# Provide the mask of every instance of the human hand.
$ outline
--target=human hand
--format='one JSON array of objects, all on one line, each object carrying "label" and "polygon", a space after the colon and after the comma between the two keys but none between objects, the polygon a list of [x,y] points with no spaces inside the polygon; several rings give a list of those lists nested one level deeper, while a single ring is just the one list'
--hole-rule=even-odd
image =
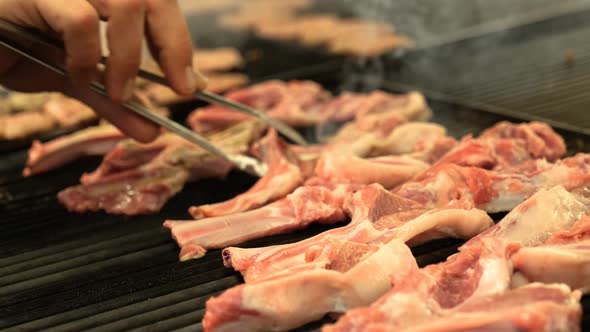
[{"label": "human hand", "polygon": [[[35,28],[55,36],[64,41],[66,55],[49,55],[64,64],[71,78],[65,78],[22,58],[8,50],[0,47],[0,84],[14,90],[26,92],[49,91],[61,91],[88,104],[102,116],[132,137],[140,141],[150,141],[158,135],[159,128],[123,107],[119,103],[129,100],[133,93],[134,81],[141,63],[142,47],[145,36],[151,52],[174,90],[181,95],[188,95],[206,86],[203,76],[193,71],[192,62],[192,42],[186,23],[176,1],[164,0],[0,0],[0,18],[22,26]],[[99,34],[100,19],[107,20],[107,39],[109,55],[104,72],[100,72],[97,67],[102,55],[101,40]],[[101,77],[112,101],[97,95],[88,89],[89,81]]]}]

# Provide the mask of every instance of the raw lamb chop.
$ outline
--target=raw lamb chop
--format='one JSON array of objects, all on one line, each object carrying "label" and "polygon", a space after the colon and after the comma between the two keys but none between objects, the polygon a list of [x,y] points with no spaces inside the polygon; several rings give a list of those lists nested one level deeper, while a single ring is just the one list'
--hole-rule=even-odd
[{"label": "raw lamb chop", "polygon": [[353,331],[357,329],[370,329],[372,325],[378,327],[398,330],[431,320],[444,310],[466,305],[482,297],[503,293],[509,286],[512,273],[510,258],[519,247],[527,247],[539,245],[546,241],[552,233],[568,229],[588,210],[575,194],[566,191],[563,187],[557,186],[548,190],[542,189],[526,201],[519,205],[496,225],[472,239],[460,248],[458,253],[448,258],[446,262],[426,267],[398,284],[387,294],[369,307],[350,311],[339,320],[329,331]]},{"label": "raw lamb chop", "polygon": [[302,186],[289,195],[282,199],[258,209],[233,215],[186,221],[175,221],[169,220],[164,223],[165,227],[170,228],[173,237],[181,247],[180,260],[185,260],[202,257],[207,249],[220,248],[244,242],[249,240],[266,236],[288,232],[306,227],[311,222],[327,223],[341,222],[346,218],[342,209],[343,201],[348,193],[358,187],[354,185],[337,185],[330,188],[323,186]]},{"label": "raw lamb chop", "polygon": [[350,308],[370,304],[391,287],[390,277],[393,272],[393,279],[406,277],[416,263],[408,247],[400,241],[394,240],[376,250],[369,246],[370,255],[350,269],[341,271],[321,269],[301,272],[290,276],[268,280],[264,282],[237,286],[207,301],[207,307],[203,321],[204,331],[231,331],[235,330],[246,331],[278,331],[291,329],[320,318],[329,312],[342,312]]},{"label": "raw lamb chop", "polygon": [[421,121],[429,120],[432,114],[423,95],[417,92],[412,92],[397,95],[378,90],[367,94],[358,94],[346,92],[339,96],[334,98],[321,106],[318,112],[324,114],[324,121],[332,121],[341,122],[348,121],[371,114],[386,113],[396,113],[408,120]]},{"label": "raw lamb chop", "polygon": [[[259,280],[285,270],[291,267],[307,263],[306,254],[317,245],[321,245],[331,239],[340,239],[344,241],[365,243],[379,236],[380,232],[375,232],[370,223],[375,221],[385,214],[391,214],[402,211],[415,210],[421,208],[416,202],[404,199],[389,192],[377,184],[372,184],[357,191],[345,199],[344,208],[345,212],[351,216],[351,222],[346,226],[333,229],[296,243],[257,248],[239,248],[231,247],[223,250],[224,264],[241,272],[246,282]],[[369,223],[363,223],[366,219]]]},{"label": "raw lamb chop", "polygon": [[546,283],[559,282],[565,283],[571,287],[586,293],[590,290],[590,218],[587,214],[576,222],[571,229],[553,234],[543,245],[535,247],[527,247],[521,249],[511,258],[516,272],[513,278],[513,285],[520,285],[525,283],[537,281]]},{"label": "raw lamb chop", "polygon": [[323,183],[346,183],[367,184],[377,183],[382,185],[386,188],[392,188],[408,180],[427,169],[429,165],[421,161],[405,156],[387,156],[368,159],[364,159],[354,156],[330,154],[324,154],[318,161],[314,172],[315,178],[309,181]]},{"label": "raw lamb chop", "polygon": [[[440,332],[473,331],[544,331],[548,332],[571,331],[579,331],[582,309],[579,302],[581,293],[575,291],[571,291],[566,285],[560,284],[549,285],[536,283],[500,294],[479,298],[466,305],[440,313],[441,317],[428,322],[400,330],[404,332]],[[391,326],[370,325],[371,331],[391,331]],[[324,328],[323,332],[331,332],[332,328]]]},{"label": "raw lamb chop", "polygon": [[[503,130],[492,130],[485,132],[482,139],[464,141],[462,145],[448,154],[435,167],[424,173],[429,176],[420,181],[412,181],[405,184],[395,191],[400,196],[420,203],[423,209],[440,208],[454,206],[462,208],[471,207],[479,207],[491,212],[508,211],[544,186],[563,185],[570,190],[588,185],[589,178],[585,175],[590,165],[586,156],[580,155],[552,165],[543,161],[530,161],[512,169],[504,169],[502,174],[476,167],[462,167],[455,164],[474,164],[480,166],[507,165],[509,161],[528,160],[532,157],[526,152],[495,154],[496,147],[513,147],[524,142],[518,137],[528,137],[527,141],[533,141],[548,148],[537,148],[536,152],[542,154],[546,150],[548,155],[562,152],[561,139],[547,126],[532,126],[543,132],[547,142],[558,142],[553,144],[548,144],[533,132],[530,125],[500,124],[492,128],[503,128]],[[330,180],[330,175],[342,181],[350,172],[338,167],[325,167],[325,163],[319,162],[315,173]],[[254,272],[255,275],[273,274],[266,269],[274,264],[279,268],[293,264],[284,258],[285,266],[275,262],[271,264],[261,260],[252,271],[259,269],[264,272]],[[238,268],[249,280],[250,276],[250,266],[242,266]],[[225,255],[234,257],[240,249],[232,248],[225,251]],[[242,251],[239,255],[245,260],[251,261],[252,257]],[[401,125],[394,128],[393,133],[400,131],[405,132]],[[506,132],[517,133],[509,140]],[[353,172],[357,174],[372,175],[367,172]],[[260,253],[255,249],[243,249],[248,251]],[[368,164],[370,160],[360,160],[364,164]],[[479,142],[493,142],[490,144],[479,144]],[[528,136],[520,135],[520,132],[528,133]],[[493,145],[493,151],[486,148]],[[514,158],[518,154],[523,158]],[[409,129],[414,124],[407,124]],[[236,258],[231,260],[235,264]],[[280,256],[285,256],[283,251]]]},{"label": "raw lamb chop", "polygon": [[[274,81],[268,81],[263,83],[229,93],[226,97],[248,105],[266,112],[270,116],[294,127],[322,124],[328,121],[343,120],[351,120],[358,117],[364,117],[381,113],[396,113],[403,121],[416,120],[426,120],[430,118],[431,112],[427,105],[424,97],[416,92],[398,95],[391,94],[379,91],[353,98],[343,97],[329,100],[329,94],[315,83],[308,81],[292,81],[288,82]],[[208,106],[194,111],[189,117],[188,122],[195,131],[204,132],[225,127],[231,124],[248,119],[248,116],[219,106]]]},{"label": "raw lamb chop", "polygon": [[[102,156],[114,149],[117,143],[127,138],[124,134],[107,122],[103,122],[96,126],[85,128],[68,135],[62,136],[50,141],[43,143],[39,141],[34,141],[29,151],[27,162],[23,171],[23,176],[29,176],[49,171],[60,167],[64,165],[86,156]],[[152,111],[167,117],[169,112],[166,108],[157,107],[143,94],[136,92],[133,97],[135,101],[146,107]],[[52,106],[49,102],[48,107],[54,108],[65,105],[57,103]],[[66,111],[65,117],[71,117]]]},{"label": "raw lamb chop", "polygon": [[479,137],[483,139],[492,138],[520,138],[526,140],[526,149],[533,158],[545,158],[550,161],[554,161],[561,157],[565,154],[566,148],[563,138],[556,133],[551,127],[544,123],[538,122],[533,122],[521,124],[515,124],[505,121],[503,121],[484,131]]},{"label": "raw lamb chop", "polygon": [[508,167],[497,170],[487,170],[476,167],[464,167],[453,164],[444,164],[435,166],[423,174],[421,180],[406,182],[394,191],[399,195],[418,202],[429,208],[446,205],[452,200],[466,200],[472,202],[475,206],[488,212],[497,212],[508,211],[537,191],[539,188],[560,185],[571,191],[586,187],[590,184],[590,156],[586,154],[579,154],[572,157],[560,160],[553,164],[549,163],[544,160],[530,160],[513,167]]},{"label": "raw lamb chop", "polygon": [[408,122],[395,113],[380,113],[358,118],[353,122],[342,128],[324,147],[325,152],[343,155],[355,155],[361,157],[370,157],[406,154],[416,159],[430,163],[437,160],[455,145],[456,141],[447,135],[446,131],[442,126],[434,124],[417,122]]},{"label": "raw lamb chop", "polygon": [[115,148],[118,143],[127,137],[111,124],[101,124],[101,125],[81,130],[70,135],[60,137],[45,144],[35,140],[29,151],[28,159],[22,175],[29,176],[55,169],[82,157],[87,156],[101,156],[106,154]]},{"label": "raw lamb chop", "polygon": [[228,248],[223,250],[224,264],[241,272],[247,283],[259,281],[291,269],[306,269],[325,268],[334,264],[334,256],[340,249],[338,244],[351,243],[379,245],[394,237],[405,242],[412,240],[416,244],[443,237],[469,238],[490,227],[492,222],[488,215],[479,210],[459,207],[426,211],[417,203],[392,194],[377,184],[365,187],[351,195],[345,205],[345,210],[351,217],[351,222],[346,226],[330,230],[297,243],[252,249]]},{"label": "raw lamb chop", "polygon": [[[330,167],[325,159],[319,163],[316,172],[319,176],[314,178],[285,198],[253,211],[220,217],[215,217],[194,221],[167,221],[164,226],[172,228],[172,234],[182,248],[181,253],[181,259],[198,258],[209,248],[222,248],[229,245],[235,245],[251,239],[285,232],[306,227],[310,222],[336,222],[344,220],[344,213],[334,214],[330,213],[328,218],[324,215],[327,203],[330,208],[326,211],[341,211],[345,195],[361,185],[382,181],[386,184],[391,186],[407,180],[427,167],[423,162],[395,157],[385,157],[368,160],[352,157],[345,157],[341,159],[334,157],[336,161],[331,161],[346,163],[346,168],[336,172],[330,172]],[[263,181],[259,186],[265,190],[266,185]],[[277,189],[271,187],[266,190],[273,192]],[[307,210],[303,216],[299,212],[303,209]],[[333,188],[337,189],[333,194],[329,191]],[[307,202],[303,195],[309,195]],[[306,205],[300,207],[301,202]],[[314,196],[319,198],[314,201]]]},{"label": "raw lamb chop", "polygon": [[[310,108],[328,98],[329,94],[319,85],[310,81],[297,81],[285,82],[272,80],[225,94],[226,98],[239,102],[268,113],[272,117],[294,126],[302,126],[318,123],[320,119],[319,114],[310,112]],[[188,118],[189,125],[196,131],[204,133],[213,130],[222,129],[235,123],[250,119],[249,116],[217,105],[213,105],[195,110]]]},{"label": "raw lamb chop", "polygon": [[[470,238],[494,224],[483,211],[450,209],[438,211],[429,211],[395,229],[379,232],[377,227],[356,233],[356,237],[345,237],[351,233],[334,231],[329,234],[324,233],[321,240],[306,248],[303,242],[293,246],[286,245],[280,253],[287,262],[280,259],[267,263],[279,270],[255,281],[248,280],[246,285],[236,287],[209,301],[203,325],[209,330],[224,330],[238,325],[245,331],[286,330],[317,319],[328,313],[342,313],[347,310],[373,302],[395,284],[408,277],[418,269],[414,259],[404,242],[430,230],[437,229],[461,237]],[[361,208],[373,218],[392,210],[391,200],[396,198],[377,195],[371,203],[371,211]],[[362,236],[370,237],[373,232],[374,239],[370,242]],[[366,192],[364,196],[371,196],[372,192]],[[304,255],[294,256],[298,251]],[[293,258],[303,258],[300,262]],[[400,204],[408,203],[402,199]],[[279,268],[273,265],[279,263]],[[349,226],[348,231],[354,230]]]},{"label": "raw lamb chop", "polygon": [[469,136],[463,138],[461,142],[436,162],[426,174],[436,172],[438,166],[442,166],[446,164],[455,164],[463,166],[473,166],[488,169],[496,169],[509,168],[530,160],[543,159],[554,161],[563,156],[567,150],[562,138],[552,128],[545,124],[536,122],[517,124],[506,122],[500,122],[482,133],[478,138],[474,139]]},{"label": "raw lamb chop", "polygon": [[224,202],[193,207],[188,210],[194,218],[211,217],[226,215],[247,211],[256,208],[283,197],[295,190],[304,180],[304,176],[299,166],[299,162],[296,156],[291,152],[285,142],[280,139],[274,130],[270,130],[266,137],[261,140],[255,147],[256,153],[268,166],[268,172],[248,191]]},{"label": "raw lamb chop", "polygon": [[[166,133],[150,144],[140,144],[130,140],[122,142],[104,158],[103,162],[95,172],[82,176],[81,185],[68,188],[58,194],[58,198],[69,210],[78,212],[104,210],[110,213],[131,215],[157,212],[171,196],[180,191],[186,182],[204,178],[225,176],[231,169],[232,165],[219,157],[211,154],[175,135]],[[260,136],[265,126],[257,122],[244,122],[221,132],[208,136],[209,140],[229,153],[242,153],[248,150],[250,144]]]}]

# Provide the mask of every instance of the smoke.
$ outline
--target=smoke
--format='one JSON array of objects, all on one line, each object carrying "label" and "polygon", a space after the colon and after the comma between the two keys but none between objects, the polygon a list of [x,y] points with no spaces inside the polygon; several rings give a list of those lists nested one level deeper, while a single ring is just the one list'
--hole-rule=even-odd
[{"label": "smoke", "polygon": [[[532,22],[568,11],[571,12],[590,3],[588,0],[564,0],[560,1],[546,0],[445,0],[413,0],[409,1],[389,0],[323,0],[340,7],[340,10],[369,21],[385,22],[393,25],[397,32],[411,37],[415,42],[417,49],[432,50],[420,53],[419,58],[410,53],[408,57],[394,51],[378,59],[350,59],[342,69],[342,89],[357,88],[364,84],[363,89],[377,88],[384,79],[395,80],[409,78],[420,80],[420,86],[436,89],[452,83],[469,90],[475,81],[486,80],[482,75],[505,72],[497,58],[497,52],[491,52],[504,46],[506,29],[527,22]],[[482,39],[471,43],[468,50],[460,47],[436,47],[486,34],[495,31],[495,37]],[[401,64],[401,75],[394,70],[388,71],[387,64],[395,63],[398,59]],[[513,61],[531,62],[536,59],[510,59],[511,55],[507,53],[502,61]],[[533,54],[533,57],[542,57],[546,54]],[[411,64],[407,64],[407,58],[411,58]],[[456,60],[460,56],[464,57],[462,61]]]}]

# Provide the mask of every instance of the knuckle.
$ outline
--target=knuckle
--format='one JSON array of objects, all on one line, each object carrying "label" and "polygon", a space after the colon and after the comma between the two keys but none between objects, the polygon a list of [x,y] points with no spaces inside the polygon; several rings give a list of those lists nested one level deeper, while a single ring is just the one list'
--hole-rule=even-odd
[{"label": "knuckle", "polygon": [[177,6],[177,1],[175,0],[145,0],[145,1],[151,9],[152,8],[164,8],[168,7]]},{"label": "knuckle", "polygon": [[77,30],[77,31],[90,32],[98,29],[99,22],[99,18],[97,12],[91,8],[78,10],[71,15],[69,22],[69,28]]},{"label": "knuckle", "polygon": [[192,56],[193,52],[192,45],[190,42],[182,42],[177,44],[176,43],[176,47],[175,51],[179,54],[177,55],[182,56],[188,60],[192,61]]},{"label": "knuckle", "polygon": [[128,72],[132,74],[138,69],[140,65],[140,61],[138,60],[133,59],[129,58],[113,58],[111,63],[114,67],[119,68],[119,72],[120,74],[124,74]]},{"label": "knuckle", "polygon": [[84,56],[85,55],[78,55],[70,58],[67,64],[68,67],[70,71],[80,71],[89,70],[95,68],[96,68],[97,62],[89,58]]},{"label": "knuckle", "polygon": [[113,1],[117,3],[117,5],[126,10],[131,11],[142,11],[146,6],[146,0],[115,0]]}]

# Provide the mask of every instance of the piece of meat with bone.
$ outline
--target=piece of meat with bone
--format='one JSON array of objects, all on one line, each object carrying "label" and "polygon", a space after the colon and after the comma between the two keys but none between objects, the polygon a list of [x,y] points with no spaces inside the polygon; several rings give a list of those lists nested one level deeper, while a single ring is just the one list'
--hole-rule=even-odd
[{"label": "piece of meat with bone", "polygon": [[261,237],[288,232],[306,227],[311,223],[333,223],[343,221],[345,217],[342,207],[345,197],[358,186],[352,185],[335,185],[331,187],[317,186],[302,186],[284,198],[258,209],[226,216],[212,217],[199,220],[179,221],[168,220],[164,223],[165,227],[170,228],[173,237],[181,247],[180,260],[185,260],[202,257],[208,249],[221,248]]},{"label": "piece of meat with bone", "polygon": [[400,279],[406,277],[416,263],[408,247],[400,241],[393,240],[379,248],[369,246],[367,257],[349,269],[341,271],[321,269],[301,272],[284,277],[272,279],[258,283],[241,285],[230,289],[218,296],[208,300],[203,321],[204,331],[230,331],[236,329],[243,331],[279,331],[291,329],[320,318],[330,312],[340,313],[352,308],[370,304],[391,287],[391,274]]},{"label": "piece of meat with bone", "polygon": [[[295,81],[285,82],[272,80],[234,91],[225,95],[226,98],[239,102],[265,112],[270,116],[292,126],[302,126],[319,123],[321,119],[319,113],[308,112],[313,106],[322,102],[329,97],[329,93],[316,83],[309,81]],[[203,133],[224,128],[235,123],[251,119],[250,116],[216,105],[213,105],[197,109],[189,115],[188,122],[193,130]]]},{"label": "piece of meat with bone", "polygon": [[488,212],[497,212],[508,211],[526,199],[540,188],[560,185],[571,191],[586,187],[590,184],[590,176],[588,172],[590,168],[590,156],[583,154],[579,154],[572,157],[560,160],[553,164],[542,160],[530,160],[513,167],[508,167],[497,170],[488,170],[477,167],[464,167],[453,164],[442,164],[434,167],[424,173],[419,180],[412,180],[401,185],[393,191],[403,197],[414,200],[422,204],[427,208],[446,206],[452,201],[460,201],[471,202],[475,206]]},{"label": "piece of meat with bone", "polygon": [[[403,242],[429,230],[436,229],[461,237],[470,238],[494,224],[484,211],[449,210],[429,211],[395,229],[379,232],[378,227],[361,232],[356,232],[356,236],[346,236],[356,231],[349,226],[348,232],[328,231],[314,239],[321,237],[321,241],[305,240],[297,244],[284,246],[274,261],[267,262],[275,271],[255,280],[246,277],[247,284],[230,290],[208,303],[204,324],[213,331],[223,330],[227,327],[238,326],[245,331],[286,330],[320,318],[329,313],[343,313],[350,309],[371,303],[397,283],[415,273],[418,268],[415,260]],[[368,214],[367,217],[374,218],[407,204],[414,204],[392,196],[382,188],[376,196],[375,190],[366,191],[364,196],[372,196],[371,211],[362,208],[356,214]],[[222,313],[230,310],[235,313],[227,316]],[[233,304],[231,308],[223,307],[229,303]],[[390,251],[392,244],[397,250]],[[365,226],[369,226],[370,222],[364,221]],[[360,199],[358,192],[353,195]],[[385,249],[388,254],[382,254]]]},{"label": "piece of meat with bone", "polygon": [[456,140],[446,135],[446,131],[442,126],[434,124],[415,122],[406,123],[405,119],[394,113],[379,113],[355,119],[353,122],[340,129],[336,135],[328,143],[308,146],[299,146],[291,145],[291,149],[299,158],[301,166],[308,178],[313,176],[317,162],[323,155],[337,155],[343,158],[347,156],[355,156],[363,158],[378,157],[382,156],[386,158],[390,156],[405,155],[418,163],[422,161],[428,163],[436,161],[456,144]]},{"label": "piece of meat with bone", "polygon": [[361,224],[363,220],[374,221],[384,215],[419,208],[417,203],[392,194],[376,183],[362,188],[347,197],[344,202],[343,208],[347,214],[351,216],[351,223],[346,226],[330,230],[296,243],[258,248],[239,248],[231,247],[223,250],[224,264],[241,272],[247,282],[260,280],[296,265],[307,263],[306,254],[312,251],[315,246],[327,242],[330,238],[339,239],[346,241],[363,243],[375,238],[379,235],[374,232],[372,227],[368,228],[363,225],[357,228],[353,225]]},{"label": "piece of meat with bone", "polygon": [[436,124],[417,122],[408,122],[397,114],[393,113],[378,113],[355,119],[355,121],[343,127],[324,147],[324,152],[345,155],[355,155],[361,157],[374,157],[392,155],[401,155],[405,154],[415,159],[430,163],[435,161],[456,145],[456,140],[448,136],[445,128]]},{"label": "piece of meat with bone", "polygon": [[346,200],[345,209],[351,217],[351,221],[348,225],[327,231],[308,239],[296,243],[260,248],[243,249],[230,247],[223,250],[224,264],[241,272],[247,283],[260,281],[294,269],[316,269],[334,265],[342,246],[352,243],[379,246],[394,238],[404,241],[414,241],[414,243],[445,237],[469,238],[492,226],[493,222],[485,212],[474,209],[451,208],[426,211],[417,203],[392,194],[379,185],[374,184],[357,191]]},{"label": "piece of meat with bone", "polygon": [[[500,294],[479,298],[466,305],[440,313],[440,317],[436,318],[431,321],[401,330],[405,332],[497,331],[519,331],[542,332],[579,331],[582,309],[579,302],[581,294],[562,284],[544,284],[536,283],[528,285]],[[370,325],[370,331],[391,331],[389,326]],[[323,332],[331,332],[330,328],[325,328]]]},{"label": "piece of meat with bone", "polygon": [[127,137],[111,124],[101,124],[101,125],[81,130],[69,135],[60,137],[45,144],[35,140],[29,151],[25,169],[23,171],[23,176],[30,176],[52,170],[85,156],[102,156],[113,150],[118,143]]},{"label": "piece of meat with bone", "polygon": [[[184,259],[192,258],[188,252],[197,251],[192,249],[185,249],[186,244],[191,243],[191,248],[196,246],[199,253],[205,253],[203,248],[220,248],[224,246],[238,244],[247,240],[300,228],[316,220],[300,220],[289,210],[283,211],[284,202],[279,201],[270,205],[248,213],[200,220],[201,221],[168,222],[164,224],[173,227],[173,234],[183,248],[181,255]],[[356,188],[360,186],[380,181],[388,187],[392,187],[422,171],[428,166],[424,163],[410,158],[396,157],[384,157],[367,160],[349,156],[340,157],[333,156],[321,159],[316,168],[316,177],[308,181],[306,185],[295,191],[292,195],[300,195],[309,190],[328,190],[331,186]],[[180,236],[180,229],[186,229],[187,235]],[[228,229],[230,224],[243,226],[235,226],[236,231]],[[273,193],[277,188],[267,188]],[[265,182],[261,182],[261,187],[266,188]],[[337,165],[346,165],[343,169]],[[341,202],[344,198],[335,201]],[[285,201],[290,201],[288,196]],[[316,208],[312,206],[307,208]]]},{"label": "piece of meat with bone", "polygon": [[584,215],[570,229],[553,234],[543,245],[535,247],[527,247],[521,249],[511,258],[516,272],[512,282],[515,286],[533,282],[551,283],[556,282],[564,283],[575,289],[579,289],[586,294],[590,289],[590,219],[589,215]]},{"label": "piece of meat with bone", "polygon": [[[268,81],[247,88],[234,91],[225,95],[226,98],[237,101],[266,112],[270,116],[292,126],[296,127],[323,124],[330,121],[343,121],[361,118],[380,118],[376,115],[384,113],[397,114],[401,121],[420,120],[428,120],[432,114],[423,95],[416,92],[412,92],[404,94],[392,94],[381,91],[377,91],[370,94],[356,94],[346,93],[339,97],[329,99],[329,93],[316,84],[310,81]],[[193,129],[199,132],[204,132],[225,127],[233,123],[246,120],[249,116],[218,106],[210,106],[197,109],[189,116],[188,122]]]},{"label": "piece of meat with bone", "polygon": [[[153,213],[159,211],[169,198],[180,190],[187,181],[194,181],[204,178],[224,177],[233,167],[230,163],[173,134],[166,133],[150,144],[142,144],[129,140],[120,142],[116,148],[108,154],[95,172],[82,176],[81,185],[68,188],[59,193],[58,198],[69,210],[78,212],[104,210],[110,213],[131,215]],[[257,122],[246,122],[209,136],[209,140],[229,153],[242,153],[248,150],[251,143],[260,136],[265,126]]]},{"label": "piece of meat with bone", "polygon": [[264,161],[268,166],[268,171],[262,178],[257,181],[255,185],[246,192],[238,195],[228,201],[212,204],[192,207],[188,210],[194,218],[212,217],[232,214],[247,211],[256,208],[283,197],[290,193],[302,184],[304,180],[304,176],[299,166],[299,162],[294,154],[290,151],[287,145],[277,134],[275,130],[269,130],[269,134],[254,146],[254,154]]},{"label": "piece of meat with bone", "polygon": [[510,212],[497,224],[470,240],[459,249],[459,253],[449,257],[445,262],[427,267],[405,279],[371,306],[350,311],[326,331],[352,331],[370,329],[371,325],[398,330],[426,322],[437,317],[436,313],[472,303],[483,297],[505,292],[509,287],[512,274],[511,256],[521,247],[528,247],[542,244],[554,233],[570,228],[587,211],[587,207],[579,200],[579,196],[570,193],[560,186],[549,189],[540,189],[537,193]]},{"label": "piece of meat with bone", "polygon": [[501,121],[492,127],[484,131],[479,137],[484,139],[489,138],[519,138],[526,141],[526,149],[533,158],[544,158],[550,161],[554,161],[563,156],[566,151],[566,147],[563,138],[554,131],[549,125],[539,122],[533,122],[520,124],[516,124],[505,121]]},{"label": "piece of meat with bone", "polygon": [[354,119],[372,114],[385,113],[395,113],[408,120],[421,121],[425,121],[431,119],[432,113],[423,95],[414,91],[403,94],[393,94],[378,90],[367,94],[346,92],[318,106],[317,104],[318,112],[324,115],[324,121],[346,122]]},{"label": "piece of meat with bone", "polygon": [[390,189],[408,180],[427,169],[430,166],[424,162],[405,156],[387,156],[368,159],[363,159],[355,156],[341,155],[326,153],[317,162],[314,174],[315,178],[309,181],[315,181],[329,183],[344,183],[367,184],[378,183]]},{"label": "piece of meat with bone", "polygon": [[552,128],[544,124],[534,122],[521,124],[515,124],[507,122],[501,122],[486,130],[476,139],[469,136],[464,137],[461,142],[438,160],[428,172],[435,172],[439,166],[447,164],[455,164],[463,166],[473,166],[488,169],[499,169],[513,167],[529,160],[542,159],[554,161],[565,154],[566,150],[564,140]]},{"label": "piece of meat with bone", "polygon": [[[103,121],[99,125],[82,129],[70,134],[62,136],[47,142],[34,141],[29,151],[28,158],[22,175],[29,176],[49,171],[60,167],[81,158],[88,156],[102,156],[113,150],[120,141],[127,139],[125,135],[107,122]],[[146,96],[136,92],[133,97],[135,101],[155,112],[168,117],[168,109],[159,107],[153,104]],[[62,108],[58,102],[48,100],[46,108]],[[55,113],[61,112],[64,118],[72,118],[71,114],[72,110],[66,111],[60,110]],[[73,110],[77,102],[69,100],[65,103],[72,105]],[[63,98],[59,98],[56,100],[61,102]]]}]

